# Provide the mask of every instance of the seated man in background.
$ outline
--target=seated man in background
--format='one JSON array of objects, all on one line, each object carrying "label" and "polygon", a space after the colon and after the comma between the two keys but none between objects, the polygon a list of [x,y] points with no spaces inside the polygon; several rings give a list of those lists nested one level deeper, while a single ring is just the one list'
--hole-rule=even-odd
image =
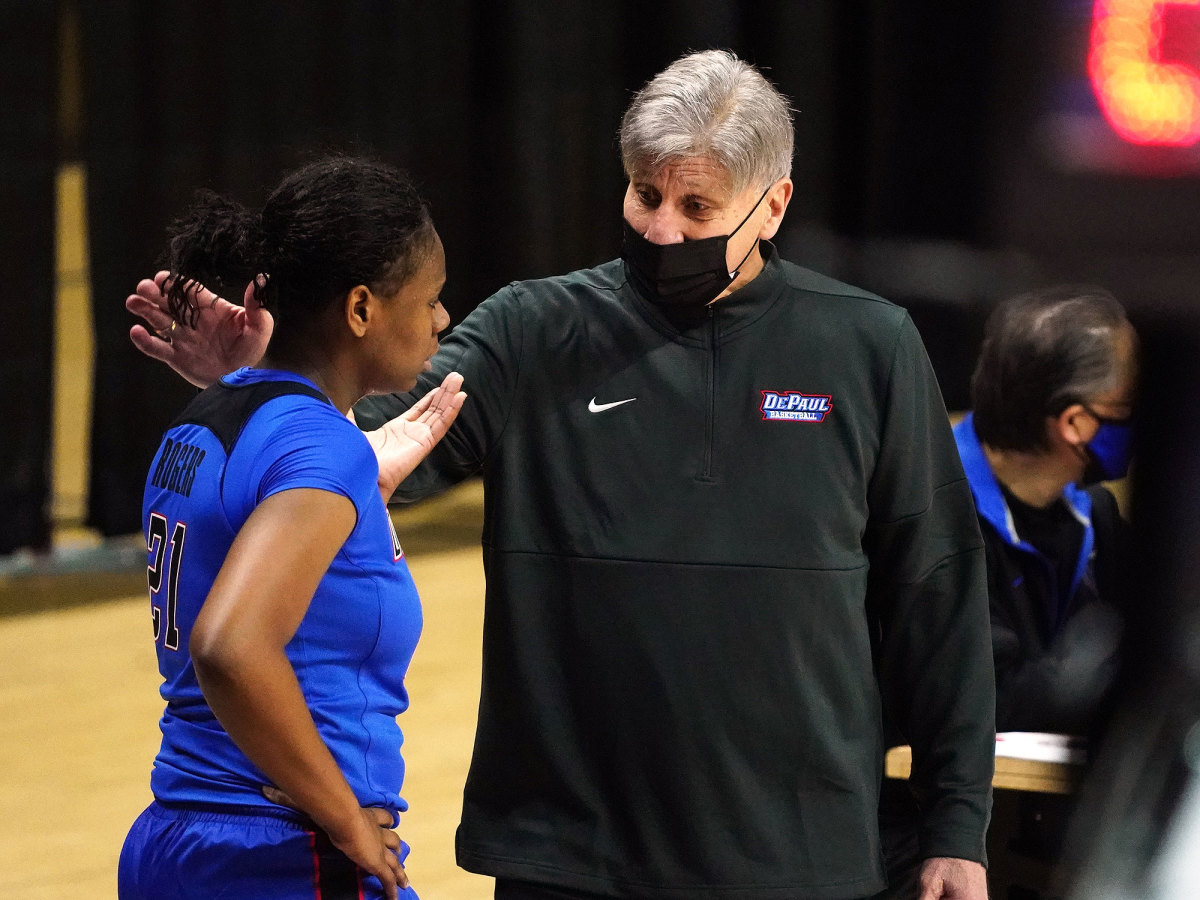
[{"label": "seated man in background", "polygon": [[1113,687],[1122,622],[1119,586],[1126,527],[1112,493],[1099,483],[1124,478],[1130,461],[1132,404],[1136,375],[1136,336],[1119,303],[1108,292],[1092,287],[1061,286],[1020,295],[999,305],[990,316],[972,382],[973,410],[954,430],[976,505],[986,547],[993,648],[997,685],[996,730],[1053,732],[1091,736],[1102,726]]},{"label": "seated man in background", "polygon": [[[1130,462],[1132,405],[1136,378],[1137,338],[1120,304],[1106,291],[1089,286],[1059,286],[1020,295],[1000,304],[990,316],[972,382],[973,409],[954,431],[976,505],[986,548],[993,651],[996,675],[997,731],[1035,731],[1087,736],[1093,749],[1107,720],[1113,697],[1124,618],[1122,580],[1126,573],[1127,527],[1112,493],[1100,483],[1124,478]],[[1068,796],[1020,792],[1016,797],[1013,832],[993,835],[993,858],[1003,849],[1052,865],[1059,860],[1073,802]],[[1008,899],[1047,897],[1044,887],[1008,887]]]},{"label": "seated man in background", "polygon": [[[1001,303],[990,315],[971,386],[974,409],[953,430],[974,499],[985,545],[996,690],[996,731],[1033,731],[1099,737],[1113,698],[1123,624],[1121,579],[1125,571],[1126,526],[1112,493],[1099,482],[1123,478],[1130,460],[1131,412],[1136,376],[1137,338],[1121,306],[1107,291],[1087,286],[1059,286],[1023,294]],[[1021,792],[1015,796],[1015,825],[993,828],[989,838],[991,896],[1003,900],[1049,897],[1039,888],[1000,887],[1006,876],[1000,858],[1010,851],[1048,865],[1057,862],[1072,805],[1069,797]],[[916,807],[906,783],[887,780],[881,796],[881,832],[888,861],[889,889],[876,900],[916,900]]]}]

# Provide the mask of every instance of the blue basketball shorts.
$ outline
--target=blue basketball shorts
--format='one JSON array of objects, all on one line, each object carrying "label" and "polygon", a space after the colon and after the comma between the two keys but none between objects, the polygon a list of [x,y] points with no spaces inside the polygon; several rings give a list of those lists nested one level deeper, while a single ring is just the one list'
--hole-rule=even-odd
[{"label": "blue basketball shorts", "polygon": [[[385,895],[378,879],[361,869],[330,843],[324,833],[293,818],[254,808],[225,811],[179,809],[154,802],[137,818],[123,844],[118,867],[118,900],[208,900],[219,896],[223,900],[381,900]],[[419,900],[411,887],[399,893],[402,900]],[[409,847],[402,843],[401,862],[408,856]]]}]

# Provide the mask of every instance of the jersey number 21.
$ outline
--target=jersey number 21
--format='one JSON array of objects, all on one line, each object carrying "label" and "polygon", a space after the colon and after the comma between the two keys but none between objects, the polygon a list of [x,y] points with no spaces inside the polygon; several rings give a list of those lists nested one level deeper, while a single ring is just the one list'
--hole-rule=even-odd
[{"label": "jersey number 21", "polygon": [[[180,563],[186,534],[186,523],[176,523],[170,539],[170,559],[166,562],[168,523],[165,517],[158,513],[151,513],[147,538],[147,550],[153,556],[147,567],[147,584],[151,596],[154,637],[156,642],[161,638],[166,649],[179,650],[180,634],[177,624],[177,606]],[[164,581],[166,581],[165,630],[161,593]]]}]

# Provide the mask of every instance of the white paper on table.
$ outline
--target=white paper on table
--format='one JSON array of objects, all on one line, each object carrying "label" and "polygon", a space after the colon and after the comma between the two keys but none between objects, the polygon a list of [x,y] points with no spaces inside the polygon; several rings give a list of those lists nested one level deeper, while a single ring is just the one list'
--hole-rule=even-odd
[{"label": "white paper on table", "polygon": [[1025,732],[1003,732],[996,735],[996,756],[1060,763],[1082,764],[1086,761],[1087,741],[1082,737],[1049,733]]}]

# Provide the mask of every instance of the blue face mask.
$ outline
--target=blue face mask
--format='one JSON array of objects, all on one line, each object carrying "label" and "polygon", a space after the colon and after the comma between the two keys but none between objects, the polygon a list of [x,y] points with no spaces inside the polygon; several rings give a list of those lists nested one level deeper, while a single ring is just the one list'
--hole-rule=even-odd
[{"label": "blue face mask", "polygon": [[1101,416],[1085,405],[1084,409],[1099,422],[1099,427],[1093,438],[1084,445],[1088,463],[1082,478],[1083,484],[1094,484],[1102,481],[1122,479],[1128,472],[1132,456],[1133,428],[1131,419],[1114,419]]}]

